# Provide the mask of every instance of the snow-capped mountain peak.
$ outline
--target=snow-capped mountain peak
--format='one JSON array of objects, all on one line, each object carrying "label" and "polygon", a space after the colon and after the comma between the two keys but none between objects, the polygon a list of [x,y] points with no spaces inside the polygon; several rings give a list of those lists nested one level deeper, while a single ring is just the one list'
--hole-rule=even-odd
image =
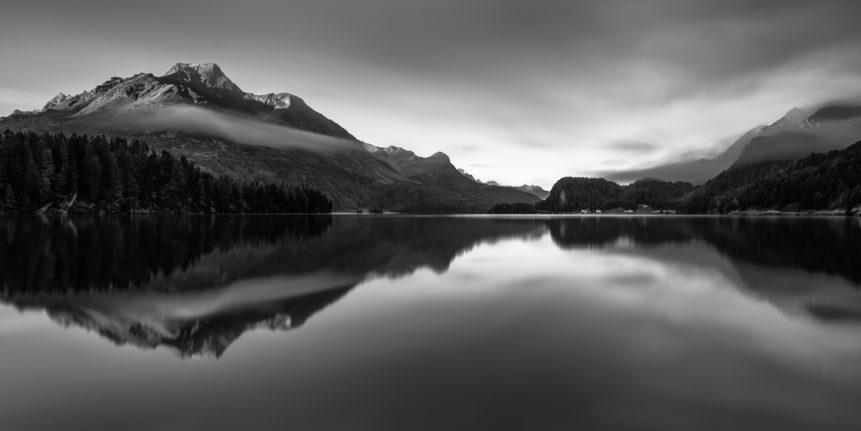
[{"label": "snow-capped mountain peak", "polygon": [[[82,127],[116,127],[120,124],[137,124],[141,121],[154,121],[151,114],[168,112],[161,108],[173,109],[178,106],[197,106],[218,111],[224,110],[255,118],[261,122],[283,125],[314,133],[351,140],[356,139],[341,127],[307,105],[301,98],[287,92],[269,93],[260,95],[244,92],[229,79],[216,63],[186,63],[180,62],[171,67],[162,77],[151,73],[139,73],[125,78],[113,77],[92,89],[75,95],[61,93],[51,99],[40,109],[26,112],[16,111],[12,114],[23,124],[31,124],[32,120],[23,117],[52,113],[51,121],[75,122]],[[134,111],[139,110],[150,117],[139,116]],[[112,119],[113,114],[121,116]],[[164,117],[154,117],[159,121]],[[144,128],[149,132],[153,128]]]},{"label": "snow-capped mountain peak", "polygon": [[235,92],[241,92],[243,91],[226,76],[217,64],[213,63],[183,63],[179,62],[172,67],[162,76],[167,77],[174,77],[184,82],[192,84],[199,83],[209,88],[225,90]]}]

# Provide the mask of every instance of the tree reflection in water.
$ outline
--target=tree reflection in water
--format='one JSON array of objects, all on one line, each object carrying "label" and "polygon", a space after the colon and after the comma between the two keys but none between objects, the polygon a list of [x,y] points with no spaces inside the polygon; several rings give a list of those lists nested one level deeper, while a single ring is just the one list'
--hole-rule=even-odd
[{"label": "tree reflection in water", "polygon": [[[198,216],[65,217],[47,218],[29,217],[0,219],[0,301],[23,310],[45,310],[57,323],[87,328],[119,344],[131,344],[144,348],[167,346],[183,357],[204,355],[218,357],[244,332],[254,328],[293,329],[370,277],[403,277],[422,267],[443,273],[457,257],[478,245],[512,238],[537,239],[548,233],[560,249],[612,249],[622,244],[646,254],[661,247],[698,242],[717,250],[735,264],[767,269],[797,269],[839,277],[857,288],[861,281],[861,266],[856,263],[861,251],[861,226],[856,219],[672,217],[487,218],[475,217],[370,217],[328,216]],[[810,300],[810,293],[805,291],[805,312],[824,321],[857,320],[861,313],[856,291],[839,297],[841,302]],[[756,281],[748,287],[768,297],[772,287]]]}]

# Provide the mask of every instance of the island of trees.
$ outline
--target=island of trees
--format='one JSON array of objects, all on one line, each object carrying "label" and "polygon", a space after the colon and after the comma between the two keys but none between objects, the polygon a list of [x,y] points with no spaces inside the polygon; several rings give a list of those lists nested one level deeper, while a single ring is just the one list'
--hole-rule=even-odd
[{"label": "island of trees", "polygon": [[600,178],[585,178],[565,177],[556,182],[546,200],[534,204],[526,203],[497,204],[490,208],[489,213],[563,213],[578,212],[582,210],[609,212],[631,212],[640,210],[674,212],[682,209],[685,204],[685,198],[693,193],[696,187],[687,182],[669,182],[653,179],[645,179],[625,186]]},{"label": "island of trees", "polygon": [[311,188],[239,180],[225,176],[216,176],[203,170],[182,156],[178,158],[167,152],[156,153],[140,141],[94,135],[77,134],[18,132],[6,131],[0,135],[0,213],[66,212],[73,213],[331,213],[332,203],[326,195]]}]

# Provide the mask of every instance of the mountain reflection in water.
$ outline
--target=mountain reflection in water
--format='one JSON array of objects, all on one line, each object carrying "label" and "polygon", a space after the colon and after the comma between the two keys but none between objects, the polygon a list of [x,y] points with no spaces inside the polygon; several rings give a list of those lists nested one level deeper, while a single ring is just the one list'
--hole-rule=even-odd
[{"label": "mountain reflection in water", "polygon": [[131,430],[198,429],[448,430],[452,429],[751,430],[861,429],[857,406],[861,399],[861,265],[861,223],[851,218],[615,217],[446,217],[333,215],[324,216],[0,218],[0,389],[0,429],[127,429]]},{"label": "mountain reflection in water", "polygon": [[[668,245],[704,244],[728,258],[731,267],[714,267],[755,296],[768,300],[787,312],[839,325],[861,320],[861,297],[857,288],[861,280],[861,227],[855,219],[788,219],[681,217],[487,218],[475,217],[362,217],[340,216],[296,217],[236,217],[220,216],[160,217],[0,218],[0,301],[21,310],[45,310],[59,325],[84,327],[118,344],[130,344],[143,348],[168,347],[182,357],[222,355],[229,345],[245,332],[257,328],[294,329],[363,282],[378,277],[398,278],[425,267],[442,274],[457,257],[478,245],[512,238],[537,239],[548,233],[559,249],[603,249],[616,253],[698,265],[716,265],[699,259],[697,253],[671,254]],[[806,283],[802,277],[785,275],[783,271],[800,269],[809,274],[824,274],[837,283]],[[636,284],[636,276],[626,281]]]}]

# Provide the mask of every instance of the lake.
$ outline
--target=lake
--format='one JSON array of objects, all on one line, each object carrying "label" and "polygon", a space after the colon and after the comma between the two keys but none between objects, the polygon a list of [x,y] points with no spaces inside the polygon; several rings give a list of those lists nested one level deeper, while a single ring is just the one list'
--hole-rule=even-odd
[{"label": "lake", "polygon": [[138,216],[134,217],[0,218],[0,430],[100,429],[123,430],[575,430],[764,430],[861,430],[861,223],[858,218],[628,217],[436,217],[335,215],[331,216]]}]

